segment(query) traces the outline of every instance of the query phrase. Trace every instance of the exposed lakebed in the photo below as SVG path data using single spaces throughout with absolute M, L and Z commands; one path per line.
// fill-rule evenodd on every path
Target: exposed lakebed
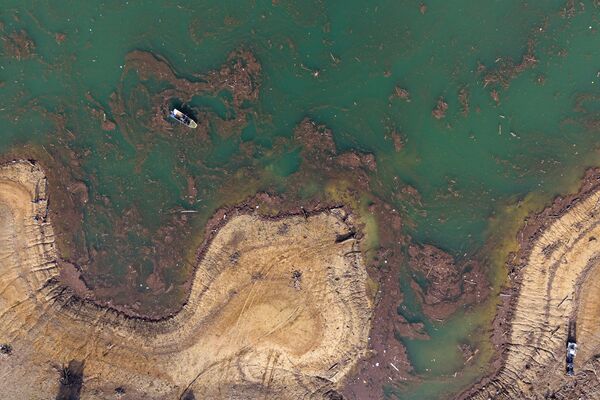
M 597 164 L 598 128 L 598 5 L 593 2 L 500 3 L 488 4 L 393 1 L 370 5 L 355 1 L 337 5 L 318 2 L 147 2 L 142 6 L 95 2 L 77 5 L 55 2 L 33 6 L 7 1 L 1 12 L 0 107 L 2 160 L 33 158 L 45 166 L 50 183 L 52 212 L 64 261 L 78 270 L 98 301 L 123 307 L 135 315 L 163 315 L 179 308 L 186 297 L 205 225 L 218 209 L 243 203 L 262 191 L 270 194 L 257 204 L 268 213 L 302 205 L 309 209 L 319 203 L 345 203 L 359 214 L 367 234 L 364 250 L 372 267 L 382 272 L 382 309 L 394 310 L 395 327 L 380 333 L 408 364 L 395 370 L 387 364 L 384 379 L 387 391 L 408 398 L 438 397 L 456 392 L 482 374 L 493 352 L 488 337 L 496 302 L 473 297 L 463 302 L 462 273 L 485 275 L 493 296 L 506 275 L 503 266 L 526 211 L 539 210 L 558 192 L 573 192 L 586 166 Z M 193 132 L 162 120 L 168 105 L 186 101 L 200 126 Z M 431 245 L 452 273 L 437 276 L 413 261 Z M 424 312 L 442 296 L 441 304 L 447 311 Z M 448 290 L 435 284 L 446 279 L 456 285 Z M 378 368 L 373 360 L 361 374 Z

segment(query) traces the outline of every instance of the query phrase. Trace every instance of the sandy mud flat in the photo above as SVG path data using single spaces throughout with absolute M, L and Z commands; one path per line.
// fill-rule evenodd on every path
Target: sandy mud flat
M 308 215 L 285 215 L 267 219 L 254 214 L 232 211 L 215 227 L 198 253 L 198 263 L 188 300 L 179 312 L 161 319 L 134 318 L 81 297 L 61 279 L 58 254 L 48 213 L 47 184 L 43 170 L 26 160 L 0 165 L 0 360 L 1 398 L 49 399 L 60 393 L 70 393 L 83 399 L 262 398 L 266 399 L 335 398 L 345 376 L 366 352 L 372 308 L 366 289 L 367 274 L 355 234 L 352 215 L 341 208 L 328 209 Z
M 467 399 L 545 399 L 583 399 L 600 398 L 600 379 L 597 374 L 600 367 L 600 225 L 600 171 L 588 171 L 580 192 L 572 196 L 557 198 L 552 205 L 541 213 L 528 219 L 519 235 L 520 249 L 511 262 L 511 289 L 501 295 L 505 303 L 496 316 L 494 338 L 501 354 L 496 374 L 485 379 L 461 397 Z M 569 337 L 576 340 L 579 349 L 575 358 L 575 376 L 566 375 L 566 348 Z

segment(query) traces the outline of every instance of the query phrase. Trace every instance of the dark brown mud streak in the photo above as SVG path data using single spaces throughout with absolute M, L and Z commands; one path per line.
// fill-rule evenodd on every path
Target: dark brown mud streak
M 431 245 L 422 246 L 411 244 L 408 249 L 410 267 L 415 272 L 423 276 L 429 284 L 425 287 L 421 287 L 415 282 L 414 286 L 421 299 L 423 311 L 428 317 L 434 320 L 442 320 L 447 318 L 462 305 L 472 303 L 478 303 L 487 298 L 490 289 L 486 284 L 486 279 L 478 262 L 471 261 L 462 265 L 456 265 L 454 258 L 449 254 Z
M 501 87 L 505 89 L 509 86 L 511 81 L 526 70 L 535 67 L 538 61 L 534 53 L 536 41 L 533 38 L 527 41 L 526 51 L 519 63 L 515 63 L 512 59 L 505 57 L 499 57 L 497 60 L 497 66 L 489 70 L 483 65 L 478 66 L 478 72 L 483 73 L 483 81 L 484 87 Z
M 356 375 L 349 377 L 346 384 L 341 392 L 346 399 L 377 400 L 383 398 L 383 386 L 393 382 L 414 381 L 413 369 L 403 344 L 396 338 L 398 334 L 416 337 L 427 338 L 419 324 L 411 324 L 398 314 L 397 309 L 399 305 L 403 300 L 403 295 L 400 288 L 399 269 L 403 262 L 404 256 L 400 248 L 406 244 L 407 239 L 402 232 L 403 221 L 399 214 L 391 207 L 383 202 L 377 201 L 371 205 L 370 211 L 375 214 L 380 221 L 387 220 L 379 226 L 380 247 L 369 267 L 369 274 L 377 283 L 377 289 L 375 295 L 375 313 L 373 317 L 369 343 L 370 356 L 358 364 Z
M 242 107 L 243 103 L 257 100 L 259 93 L 261 66 L 250 51 L 236 51 L 229 56 L 227 61 L 219 70 L 196 76 L 190 80 L 179 77 L 166 59 L 148 52 L 134 51 L 127 55 L 123 76 L 133 73 L 137 74 L 142 85 L 133 90 L 145 91 L 143 84 L 152 81 L 169 84 L 164 90 L 148 95 L 147 103 L 151 105 L 150 111 L 136 108 L 133 100 L 135 96 L 124 97 L 123 85 L 112 95 L 111 110 L 119 126 L 129 138 L 139 132 L 135 124 L 139 123 L 145 128 L 152 130 L 184 130 L 178 126 L 174 128 L 165 118 L 169 104 L 169 100 L 176 99 L 186 102 L 198 95 L 215 95 L 222 91 L 230 92 L 232 98 L 230 106 L 235 112 L 236 117 L 232 119 L 210 121 L 218 123 L 217 130 L 220 134 L 227 136 L 239 132 L 242 127 L 246 125 L 248 109 Z M 206 133 L 208 128 L 206 115 L 198 114 L 200 132 Z M 135 119 L 129 118 L 135 114 Z
M 15 59 L 20 60 L 30 58 L 34 55 L 36 45 L 25 30 L 14 31 L 6 34 L 2 25 L 0 25 L 0 41 L 3 46 L 4 54 Z

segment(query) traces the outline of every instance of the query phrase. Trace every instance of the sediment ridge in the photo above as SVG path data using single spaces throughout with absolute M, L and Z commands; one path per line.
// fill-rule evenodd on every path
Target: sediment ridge
M 596 374 L 599 365 L 600 339 L 597 328 L 600 321 L 600 203 L 600 170 L 589 170 L 581 189 L 576 195 L 557 198 L 551 206 L 539 214 L 527 219 L 518 236 L 521 248 L 510 263 L 510 289 L 501 294 L 504 304 L 500 308 L 495 323 L 494 340 L 499 344 L 500 366 L 496 374 L 483 380 L 477 385 L 459 397 L 465 399 L 546 399 L 600 398 L 600 382 Z M 566 348 L 568 340 L 577 342 L 578 351 L 575 357 L 575 376 L 568 376 L 566 372 Z
M 276 218 L 263 218 L 254 213 L 231 211 L 206 242 L 202 248 L 188 299 L 180 311 L 163 319 L 153 320 L 130 316 L 80 297 L 60 280 L 59 255 L 48 213 L 47 182 L 41 167 L 29 161 L 17 161 L 0 166 L 0 353 L 0 374 L 4 398 L 49 399 L 74 381 L 71 374 L 75 364 L 81 375 L 77 395 L 82 399 L 103 399 L 121 396 L 130 399 L 224 398 L 307 399 L 335 398 L 344 377 L 366 352 L 372 306 L 366 291 L 367 272 L 361 254 L 352 215 L 342 208 L 328 209 L 308 215 L 282 215 Z

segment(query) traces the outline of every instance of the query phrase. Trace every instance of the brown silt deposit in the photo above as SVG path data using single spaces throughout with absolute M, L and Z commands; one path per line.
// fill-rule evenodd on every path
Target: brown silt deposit
M 461 397 L 471 399 L 540 399 L 545 398 L 568 399 L 591 399 L 600 397 L 600 383 L 596 373 L 599 366 L 600 338 L 598 331 L 600 320 L 600 225 L 600 170 L 588 172 L 581 190 L 575 195 L 556 199 L 554 204 L 538 215 L 528 219 L 518 236 L 520 249 L 509 266 L 511 270 L 510 281 L 511 289 L 502 294 L 508 301 L 499 309 L 494 337 L 499 347 L 499 368 L 495 375 L 488 377 Z M 566 375 L 566 346 L 568 340 L 576 340 L 578 348 L 574 363 L 575 376 Z
M 507 88 L 512 80 L 525 71 L 536 66 L 538 62 L 534 52 L 536 43 L 533 39 L 530 39 L 527 44 L 527 50 L 518 64 L 511 60 L 513 59 L 500 57 L 496 61 L 498 66 L 484 75 L 483 81 L 484 87 L 497 85 L 505 89 Z M 482 72 L 486 70 L 485 66 L 480 65 L 477 72 Z
M 432 111 L 432 116 L 436 119 L 440 119 L 444 118 L 448 109 L 448 105 L 445 101 L 443 97 L 440 97 L 437 102 L 436 106 Z
M 157 319 L 129 316 L 81 296 L 85 288 L 70 288 L 78 278 L 73 266 L 63 272 L 49 216 L 46 179 L 38 166 L 25 160 L 0 166 L 0 372 L 3 398 L 48 399 L 67 392 L 83 399 L 105 399 L 120 396 L 130 399 L 168 399 L 191 398 L 232 399 L 252 398 L 271 399 L 309 399 L 334 398 L 345 377 L 366 353 L 372 307 L 366 288 L 367 273 L 361 254 L 352 215 L 342 208 L 330 208 L 302 215 L 286 214 L 272 218 L 264 218 L 249 211 L 233 210 L 223 213 L 218 222 L 207 228 L 208 235 L 198 254 L 198 260 L 188 299 L 179 312 Z
M 18 60 L 26 59 L 33 56 L 36 46 L 25 30 L 20 30 L 20 31 L 5 35 L 0 36 L 0 39 L 3 43 L 4 49 L 6 54 Z
M 487 297 L 489 291 L 485 277 L 481 271 L 479 265 L 473 262 L 463 265 L 456 265 L 454 258 L 449 254 L 431 245 L 420 246 L 411 244 L 408 249 L 410 267 L 414 271 L 421 274 L 428 283 L 424 289 L 415 283 L 413 285 L 422 300 L 423 312 L 432 319 L 443 320 L 452 314 L 461 306 L 467 304 L 478 303 Z
M 458 99 L 461 106 L 461 111 L 464 116 L 468 116 L 468 115 L 470 111 L 470 93 L 468 88 L 466 87 L 462 87 L 459 91 L 458 95 Z
M 396 97 L 405 101 L 410 102 L 410 92 L 406 89 L 400 86 L 396 86 L 393 94 L 390 98 Z

